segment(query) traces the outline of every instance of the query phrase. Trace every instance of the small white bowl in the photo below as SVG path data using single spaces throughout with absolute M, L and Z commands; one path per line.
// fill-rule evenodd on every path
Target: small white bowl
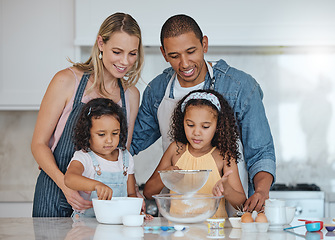
M 232 228 L 241 228 L 241 217 L 231 217 L 230 216 L 229 221 L 231 224 Z
M 137 226 L 142 226 L 144 219 L 144 215 L 127 215 L 122 217 L 122 221 L 123 225 L 128 226 L 134 227 Z

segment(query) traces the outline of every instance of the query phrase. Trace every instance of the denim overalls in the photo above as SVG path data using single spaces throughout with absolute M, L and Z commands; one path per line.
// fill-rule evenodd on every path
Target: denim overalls
M 65 196 L 62 191 L 50 177 L 42 170 L 41 171 L 36 182 L 32 217 L 70 217 L 73 211 L 71 206 L 67 201 Z M 61 172 L 65 174 L 68 165 L 74 153 L 73 134 L 73 130 L 82 108 L 85 104 L 81 102 L 90 74 L 84 73 L 77 89 L 74 100 L 72 110 L 68 118 L 62 134 L 58 143 L 53 153 L 57 165 Z M 122 108 L 126 117 L 126 107 L 123 87 L 122 86 L 120 78 L 118 81 L 120 89 L 120 93 L 122 104 Z
M 100 168 L 99 162 L 97 161 L 96 156 L 92 151 L 88 152 L 92 160 L 92 163 L 95 170 L 94 179 L 101 182 L 110 187 L 113 191 L 113 197 L 127 197 L 127 183 L 128 177 L 127 175 L 129 164 L 128 150 L 123 150 L 122 152 L 123 170 L 119 172 L 107 172 Z M 77 219 L 80 217 L 95 217 L 93 207 L 84 211 L 74 211 L 72 215 L 73 219 Z M 92 190 L 90 200 L 97 197 L 97 192 Z M 121 154 L 121 151 L 118 153 Z

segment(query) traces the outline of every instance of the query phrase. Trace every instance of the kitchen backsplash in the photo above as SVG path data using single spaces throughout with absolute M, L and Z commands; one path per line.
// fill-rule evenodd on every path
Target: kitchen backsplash
M 30 145 L 33 132 L 37 116 L 37 111 L 0 111 L 0 163 L 0 201 L 31 201 L 32 199 L 37 175 L 39 171 L 36 163 L 30 151 Z
M 205 58 L 210 61 L 222 58 L 232 66 L 240 69 L 252 75 L 260 84 L 264 93 L 264 103 L 275 143 L 277 160 L 277 182 L 289 184 L 302 183 L 314 183 L 320 186 L 322 190 L 335 192 L 335 178 L 333 173 L 335 168 L 335 48 L 324 49 L 285 48 L 216 47 L 211 49 Z M 0 141 L 0 201 L 32 201 L 35 182 L 39 171 L 30 151 L 30 143 L 38 111 L 0 111 L 0 133 L 2 137 Z M 148 150 L 141 153 L 135 157 L 136 179 L 141 184 L 147 180 L 157 165 L 162 153 L 158 143 Z M 141 82 L 137 85 L 141 92 L 150 80 L 168 66 L 161 55 L 158 48 L 146 48 L 146 60 Z

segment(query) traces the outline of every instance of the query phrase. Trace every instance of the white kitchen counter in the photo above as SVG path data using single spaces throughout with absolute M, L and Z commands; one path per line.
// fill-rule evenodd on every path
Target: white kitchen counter
M 155 232 L 146 232 L 143 227 L 128 227 L 121 225 L 113 225 L 99 224 L 94 217 L 83 221 L 74 223 L 71 218 L 2 218 L 0 221 L 0 239 L 23 239 L 27 240 L 32 239 L 63 239 L 123 239 L 121 240 L 130 239 L 203 239 L 211 238 L 207 226 L 206 222 L 195 224 L 184 224 L 190 228 L 181 232 L 165 232 L 160 230 Z M 306 239 L 335 239 L 335 232 L 329 233 L 324 229 L 319 232 L 306 232 L 305 227 L 301 227 L 291 230 L 293 233 L 282 231 L 269 231 L 266 233 L 244 233 L 239 229 L 225 228 L 219 232 L 218 230 L 213 230 L 211 234 L 216 234 L 220 237 L 214 237 L 214 238 L 254 240 L 265 239 L 277 240 L 279 239 L 292 240 L 305 238 Z M 161 226 L 174 225 L 170 223 L 164 218 L 159 217 L 149 222 L 145 222 L 144 226 Z M 302 224 L 296 218 L 291 225 L 293 226 Z M 325 218 L 324 223 L 332 223 L 332 218 Z

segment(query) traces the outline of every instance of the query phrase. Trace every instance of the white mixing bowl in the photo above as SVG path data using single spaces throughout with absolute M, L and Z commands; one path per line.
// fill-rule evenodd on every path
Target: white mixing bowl
M 93 203 L 93 206 L 97 221 L 100 223 L 111 224 L 122 224 L 122 217 L 128 215 L 139 215 L 141 211 L 143 200 L 142 198 L 124 197 L 113 197 L 112 200 L 99 200 L 96 198 L 92 199 Z

